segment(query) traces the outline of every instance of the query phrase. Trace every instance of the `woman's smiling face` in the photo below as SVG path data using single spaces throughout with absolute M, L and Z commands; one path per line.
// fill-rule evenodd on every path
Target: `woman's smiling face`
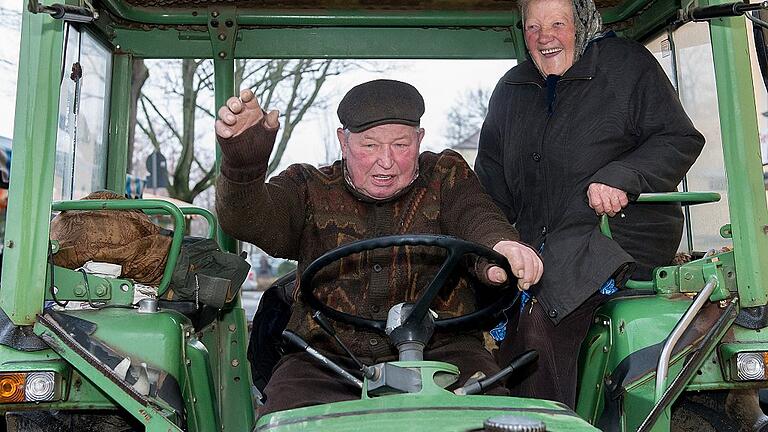
M 576 34 L 573 7 L 570 0 L 532 0 L 527 6 L 525 13 L 524 31 L 526 44 L 533 60 L 541 71 L 546 75 L 562 75 L 573 65 L 575 57 L 575 44 Z

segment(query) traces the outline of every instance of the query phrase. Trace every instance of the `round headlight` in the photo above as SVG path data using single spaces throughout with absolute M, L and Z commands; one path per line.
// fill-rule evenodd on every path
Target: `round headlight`
M 55 379 L 54 372 L 36 372 L 28 374 L 25 391 L 25 397 L 27 401 L 48 401 L 54 399 Z
M 738 378 L 741 380 L 761 380 L 765 379 L 765 365 L 764 365 L 762 353 L 739 353 L 737 356 L 737 366 Z

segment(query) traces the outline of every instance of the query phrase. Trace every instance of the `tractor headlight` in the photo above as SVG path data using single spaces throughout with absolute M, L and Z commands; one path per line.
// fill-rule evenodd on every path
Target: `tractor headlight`
M 0 403 L 11 403 L 40 402 L 56 400 L 59 398 L 59 384 L 60 380 L 58 376 L 55 372 L 19 372 L 17 373 L 0 373 Z
M 25 396 L 27 401 L 48 401 L 53 400 L 55 393 L 55 374 L 52 372 L 36 372 L 34 373 L 30 373 L 27 377 L 25 388 Z
M 738 380 L 744 381 L 765 380 L 766 378 L 766 365 L 768 358 L 768 353 L 758 352 L 744 352 L 736 354 L 736 376 Z

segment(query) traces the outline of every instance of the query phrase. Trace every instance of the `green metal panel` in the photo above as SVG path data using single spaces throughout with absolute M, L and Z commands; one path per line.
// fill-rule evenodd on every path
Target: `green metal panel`
M 63 48 L 63 22 L 53 20 L 47 15 L 32 15 L 26 9 L 23 13 L 14 132 L 14 154 L 11 167 L 11 180 L 7 213 L 2 278 L 0 293 L 0 306 L 16 325 L 28 325 L 34 322 L 36 315 L 42 310 L 44 291 L 40 288 L 45 284 L 50 212 L 52 197 L 61 67 Z
M 512 10 L 482 11 L 438 10 L 369 11 L 359 10 L 276 10 L 248 8 L 238 8 L 238 24 L 260 26 L 341 26 L 354 27 L 377 26 L 417 27 L 440 26 L 500 26 L 510 22 L 517 13 Z M 195 8 L 161 9 L 134 6 L 120 0 L 107 0 L 103 2 L 118 16 L 127 20 L 141 23 L 171 25 L 207 25 L 209 19 L 216 18 L 215 13 L 226 7 L 216 5 L 205 8 Z
M 107 188 L 120 194 L 124 193 L 127 168 L 127 152 L 130 115 L 130 99 L 132 68 L 132 56 L 125 54 L 115 54 L 113 58 L 113 65 L 110 103 L 108 153 L 107 164 Z
M 67 311 L 67 314 L 96 324 L 97 328 L 93 336 L 126 357 L 130 357 L 133 363 L 144 362 L 158 369 L 163 370 L 179 379 L 182 375 L 182 365 L 183 334 L 186 329 L 191 329 L 191 325 L 188 319 L 179 313 L 172 311 L 164 311 L 156 313 L 140 313 L 133 309 L 108 308 L 96 311 L 92 310 Z
M 512 33 L 512 25 L 501 27 L 480 29 L 438 28 L 277 28 L 239 29 L 235 57 L 242 58 L 362 58 L 375 59 L 402 58 L 510 59 L 516 57 Z M 121 49 L 143 58 L 167 58 L 170 52 L 176 58 L 215 58 L 207 31 L 149 30 L 117 29 L 112 43 L 120 45 Z M 523 58 L 526 50 L 521 43 Z
M 218 430 L 221 423 L 217 406 L 217 389 L 215 381 L 211 373 L 212 369 L 208 350 L 194 335 L 190 335 L 187 342 L 185 351 L 186 365 L 185 369 L 187 377 L 183 392 L 187 413 L 188 429 L 193 432 L 202 432 Z
M 118 384 L 120 380 L 114 372 L 107 368 L 97 369 L 98 360 L 87 351 L 79 351 L 63 339 L 66 332 L 61 328 L 47 327 L 39 322 L 35 326 L 35 332 L 62 357 L 90 381 L 108 394 L 111 399 L 128 413 L 144 424 L 148 432 L 182 431 L 166 416 L 171 415 L 157 402 L 151 403 L 149 398 L 143 398 L 126 390 Z M 142 339 L 138 340 L 130 338 L 137 347 L 148 347 L 147 338 L 154 336 L 151 331 Z M 146 359 L 148 364 L 157 364 L 144 357 L 137 355 L 131 360 Z M 122 323 L 131 327 L 136 324 L 135 320 L 128 324 Z M 99 312 L 119 312 L 114 310 L 98 311 Z M 160 326 L 161 333 L 166 329 Z M 131 311 L 133 315 L 140 315 L 135 312 Z M 125 332 L 118 332 L 119 337 Z M 116 342 L 112 340 L 107 342 Z
M 255 422 L 254 410 L 250 388 L 251 384 L 250 370 L 246 355 L 248 335 L 243 309 L 239 307 L 239 300 L 238 306 L 225 311 L 221 311 L 219 320 L 205 328 L 202 333 L 201 339 L 210 352 L 210 362 L 213 373 L 216 393 L 218 394 L 218 410 L 222 423 L 222 430 L 237 431 L 251 430 Z
M 728 174 L 728 196 L 740 301 L 742 307 L 765 305 L 768 301 L 768 248 L 768 215 L 760 154 L 755 104 L 745 18 L 737 17 L 710 21 L 710 30 L 715 70 L 725 166 Z M 717 0 L 710 4 L 725 3 Z
M 602 411 L 605 380 L 614 369 L 630 354 L 663 341 L 669 334 L 691 303 L 690 299 L 684 296 L 667 296 L 657 295 L 614 299 L 609 301 L 598 310 L 595 316 L 595 323 L 590 330 L 581 349 L 579 370 L 584 372 L 580 378 L 577 412 L 583 417 L 594 422 Z M 642 414 L 647 414 L 653 403 L 654 393 L 654 384 L 651 378 L 650 393 L 642 395 L 646 411 Z M 674 369 L 670 369 L 669 377 L 673 377 L 678 372 Z M 679 354 L 674 360 L 680 359 Z
M 655 33 L 665 27 L 670 20 L 677 17 L 680 6 L 678 2 L 666 0 L 653 2 L 644 10 L 642 14 L 633 18 L 632 25 L 624 31 L 620 32 L 622 36 L 633 40 L 642 41 Z
M 488 396 L 460 396 L 449 394 L 442 396 L 405 394 L 379 397 L 370 399 L 342 402 L 293 410 L 262 417 L 254 431 L 286 432 L 290 431 L 345 432 L 376 431 L 424 431 L 461 432 L 483 430 L 483 422 L 488 418 L 503 415 L 521 416 L 544 422 L 548 431 L 598 431 L 558 402 L 508 397 Z
M 212 111 L 218 112 L 218 108 L 224 105 L 227 99 L 240 90 L 234 88 L 234 59 L 214 59 L 214 73 L 215 79 L 214 83 L 216 108 Z M 223 250 L 234 253 L 239 253 L 239 247 L 238 242 L 223 231 L 219 226 L 217 236 L 219 243 Z M 217 175 L 220 170 L 221 158 L 221 154 L 218 142 L 216 145 L 216 165 Z

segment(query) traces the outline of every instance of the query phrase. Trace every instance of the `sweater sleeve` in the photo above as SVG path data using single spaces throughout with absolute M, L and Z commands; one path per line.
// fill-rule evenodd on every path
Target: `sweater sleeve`
M 508 221 L 506 217 L 494 203 L 490 196 L 484 192 L 475 174 L 461 156 L 453 151 L 448 150 L 441 153 L 440 158 L 435 168 L 436 175 L 443 175 L 441 195 L 442 206 L 441 211 L 441 223 L 442 231 L 447 234 L 484 245 L 491 248 L 503 240 L 519 241 L 519 235 L 517 231 Z
M 299 244 L 306 213 L 306 185 L 299 165 L 293 165 L 265 183 L 267 166 L 277 130 L 271 130 L 256 124 L 239 136 L 231 139 L 219 139 L 222 155 L 221 174 L 217 180 L 216 191 L 216 210 L 220 225 L 225 232 L 235 238 L 256 245 L 272 256 L 290 259 L 298 259 Z
M 685 112 L 674 89 L 659 64 L 649 53 L 644 52 L 637 55 L 648 56 L 644 59 L 645 71 L 639 74 L 639 78 L 629 102 L 629 125 L 631 132 L 637 136 L 639 144 L 635 149 L 603 167 L 594 174 L 590 182 L 602 183 L 624 190 L 633 198 L 644 192 L 664 192 L 673 191 L 701 152 L 704 144 L 704 138 L 695 128 Z

